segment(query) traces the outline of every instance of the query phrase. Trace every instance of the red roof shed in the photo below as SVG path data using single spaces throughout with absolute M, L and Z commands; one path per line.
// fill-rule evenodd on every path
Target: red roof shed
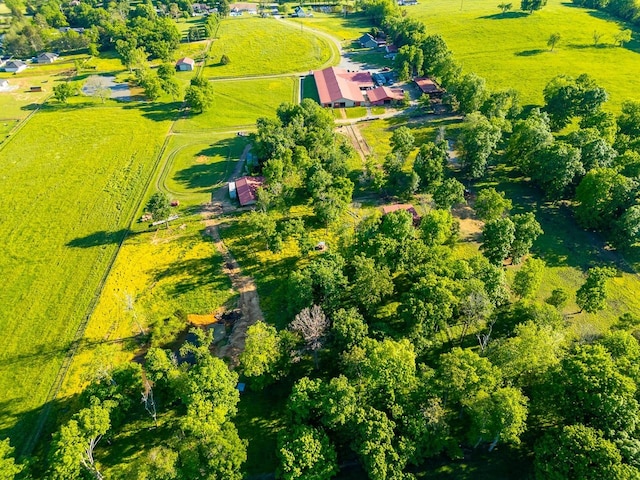
M 256 193 L 258 188 L 264 184 L 264 177 L 252 177 L 247 176 L 237 179 L 235 182 L 237 197 L 241 206 L 252 205 L 256 203 L 257 199 Z

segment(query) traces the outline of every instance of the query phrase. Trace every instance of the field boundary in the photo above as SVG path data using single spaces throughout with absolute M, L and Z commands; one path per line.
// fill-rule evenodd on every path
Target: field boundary
M 0 152 L 12 141 L 16 134 L 20 132 L 28 122 L 45 104 L 54 94 L 50 94 L 39 104 L 37 104 L 37 108 L 30 112 L 24 119 L 20 120 L 16 126 L 12 130 L 8 132 L 7 136 L 4 141 L 0 142 Z
M 83 319 L 77 329 L 68 352 L 51 387 L 33 433 L 20 454 L 23 456 L 30 456 L 38 442 L 51 411 L 53 401 L 57 398 L 75 355 L 86 328 L 104 288 L 106 281 L 109 276 L 124 242 L 128 237 L 127 231 L 131 230 L 137 216 L 140 206 L 156 176 L 161 161 L 170 139 L 173 127 L 182 114 L 182 108 L 170 126 L 156 159 L 155 164 L 151 170 L 144 188 L 137 203 L 132 209 L 129 220 L 125 226 L 125 231 L 110 259 L 90 302 Z

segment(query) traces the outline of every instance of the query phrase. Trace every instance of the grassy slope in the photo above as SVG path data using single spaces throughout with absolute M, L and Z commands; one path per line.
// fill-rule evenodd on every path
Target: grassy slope
M 219 38 L 213 44 L 210 54 L 211 59 L 204 71 L 204 76 L 212 78 L 276 74 L 306 71 L 317 68 L 333 59 L 335 47 L 323 38 L 297 28 L 287 23 L 271 18 L 236 18 L 223 21 L 218 34 Z M 220 66 L 219 61 L 224 53 L 230 58 L 230 64 Z
M 447 0 L 430 0 L 405 9 L 408 14 L 424 21 L 430 32 L 442 34 L 457 59 L 462 62 L 466 71 L 475 72 L 487 79 L 491 88 L 515 88 L 520 91 L 525 103 L 542 103 L 542 91 L 547 82 L 557 74 L 577 75 L 586 72 L 593 76 L 611 95 L 611 108 L 618 109 L 623 99 L 638 98 L 636 74 L 640 60 L 640 44 L 637 40 L 622 48 L 612 47 L 613 35 L 623 27 L 605 19 L 601 13 L 573 7 L 560 0 L 549 0 L 548 5 L 541 10 L 531 15 L 516 11 L 501 17 L 495 2 L 490 0 L 465 0 L 461 11 L 460 3 Z M 552 53 L 546 45 L 547 38 L 557 31 L 563 38 Z M 593 31 L 602 32 L 604 48 L 593 47 Z
M 65 353 L 83 317 L 134 208 L 136 208 L 168 124 L 147 119 L 135 108 L 98 108 L 84 110 L 49 110 L 38 113 L 0 153 L 4 170 L 0 180 L 0 232 L 4 253 L 0 258 L 3 286 L 0 296 L 0 336 L 5 340 L 0 356 L 0 432 L 11 435 L 14 444 L 20 446 L 28 434 L 35 418 L 33 413 L 45 400 Z

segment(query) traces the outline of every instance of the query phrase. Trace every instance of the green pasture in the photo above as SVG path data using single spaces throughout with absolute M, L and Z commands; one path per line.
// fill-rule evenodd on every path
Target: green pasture
M 217 39 L 213 43 L 203 75 L 209 78 L 258 76 L 309 71 L 338 61 L 337 47 L 324 38 L 298 28 L 295 24 L 270 18 L 242 18 L 226 19 L 221 23 Z M 223 54 L 228 56 L 230 63 L 222 66 L 219 62 Z
M 343 47 L 349 47 L 351 42 L 359 38 L 365 33 L 370 31 L 372 26 L 370 20 L 360 14 L 353 13 L 349 13 L 346 17 L 340 14 L 327 14 L 319 12 L 313 12 L 313 17 L 292 20 L 297 23 L 302 23 L 303 28 L 311 28 L 326 32 L 332 35 L 342 42 Z
M 514 11 L 502 15 L 493 0 L 470 0 L 459 2 L 448 0 L 430 0 L 406 8 L 407 14 L 424 21 L 429 32 L 442 34 L 457 60 L 461 62 L 466 72 L 475 72 L 486 79 L 492 89 L 514 88 L 520 91 L 524 103 L 542 104 L 542 90 L 550 79 L 559 74 L 577 75 L 587 72 L 610 93 L 611 107 L 616 111 L 624 99 L 638 99 L 637 74 L 640 68 L 640 44 L 636 30 L 635 39 L 624 47 L 614 47 L 614 34 L 630 26 L 620 24 L 601 12 L 578 8 L 563 0 L 550 0 L 543 9 L 530 15 L 516 9 L 520 3 L 513 3 Z M 561 39 L 552 53 L 546 43 L 552 33 L 560 33 Z M 603 34 L 599 46 L 594 46 L 593 31 Z
M 0 336 L 4 339 L 0 359 L 0 434 L 11 437 L 20 452 L 32 433 L 40 409 L 45 402 L 67 352 L 109 265 L 150 178 L 160 146 L 169 128 L 166 113 L 123 107 L 46 109 L 37 113 L 0 151 L 4 171 L 0 179 L 0 236 L 3 240 L 3 253 L 0 257 L 0 269 L 3 273 L 3 288 L 0 297 Z
M 179 200 L 181 205 L 199 205 L 209 201 L 213 190 L 220 187 L 230 176 L 247 143 L 247 138 L 238 136 L 234 134 L 185 134 L 172 136 L 168 142 L 164 157 L 165 164 L 156 183 L 160 188 L 168 193 L 170 197 Z
M 299 82 L 297 78 L 289 77 L 277 77 L 277 78 L 230 81 L 214 81 L 215 101 L 214 106 L 205 113 L 188 116 L 179 120 L 174 130 L 180 133 L 210 131 L 221 131 L 241 128 L 250 128 L 254 126 L 258 117 L 273 116 L 277 107 L 283 102 L 296 102 Z

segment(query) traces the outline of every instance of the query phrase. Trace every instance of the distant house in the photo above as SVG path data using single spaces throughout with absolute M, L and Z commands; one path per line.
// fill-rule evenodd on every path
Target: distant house
M 236 14 L 233 16 L 238 16 L 245 12 L 249 14 L 253 15 L 257 14 L 258 10 L 258 4 L 254 3 L 244 2 L 238 2 L 230 4 L 230 12 Z
M 417 212 L 412 204 L 396 204 L 392 205 L 382 206 L 381 209 L 384 216 L 388 214 L 399 210 L 403 210 L 408 212 L 412 215 L 413 221 L 414 226 L 418 226 L 421 220 L 421 218 Z
M 334 67 L 330 67 L 323 70 L 314 71 L 314 77 L 320 100 L 321 106 L 338 108 L 359 106 L 363 105 L 365 101 L 362 90 L 366 90 L 374 87 L 372 76 L 367 72 L 350 72 Z
M 360 37 L 359 42 L 362 48 L 377 48 L 378 46 L 378 41 L 376 41 L 372 35 L 367 33 Z
M 419 1 L 415 0 L 398 0 L 398 5 L 401 6 L 410 6 L 417 5 Z
M 413 79 L 416 84 L 424 94 L 429 95 L 430 98 L 441 98 L 444 93 L 443 89 L 436 83 L 432 79 L 425 77 L 420 77 Z
M 404 91 L 401 89 L 393 89 L 385 86 L 381 86 L 368 91 L 367 90 L 367 95 L 369 102 L 373 105 L 386 105 L 404 100 Z
M 180 59 L 176 62 L 176 69 L 179 71 L 190 71 L 194 70 L 195 65 L 195 61 L 189 57 L 185 57 Z
M 4 67 L 5 72 L 16 73 L 17 73 L 21 72 L 27 68 L 27 64 L 24 62 L 20 60 L 10 60 L 8 61 L 7 61 Z
M 301 6 L 296 6 L 292 15 L 295 17 L 302 18 L 306 17 L 307 15 L 304 10 Z
M 246 176 L 238 179 L 234 182 L 229 182 L 229 191 L 232 198 L 237 198 L 241 206 L 246 206 L 255 204 L 257 201 L 257 191 L 264 183 L 264 177 L 254 177 Z
M 44 53 L 39 54 L 37 58 L 37 63 L 40 64 L 50 64 L 55 62 L 59 57 L 57 54 L 48 52 L 44 52 Z

